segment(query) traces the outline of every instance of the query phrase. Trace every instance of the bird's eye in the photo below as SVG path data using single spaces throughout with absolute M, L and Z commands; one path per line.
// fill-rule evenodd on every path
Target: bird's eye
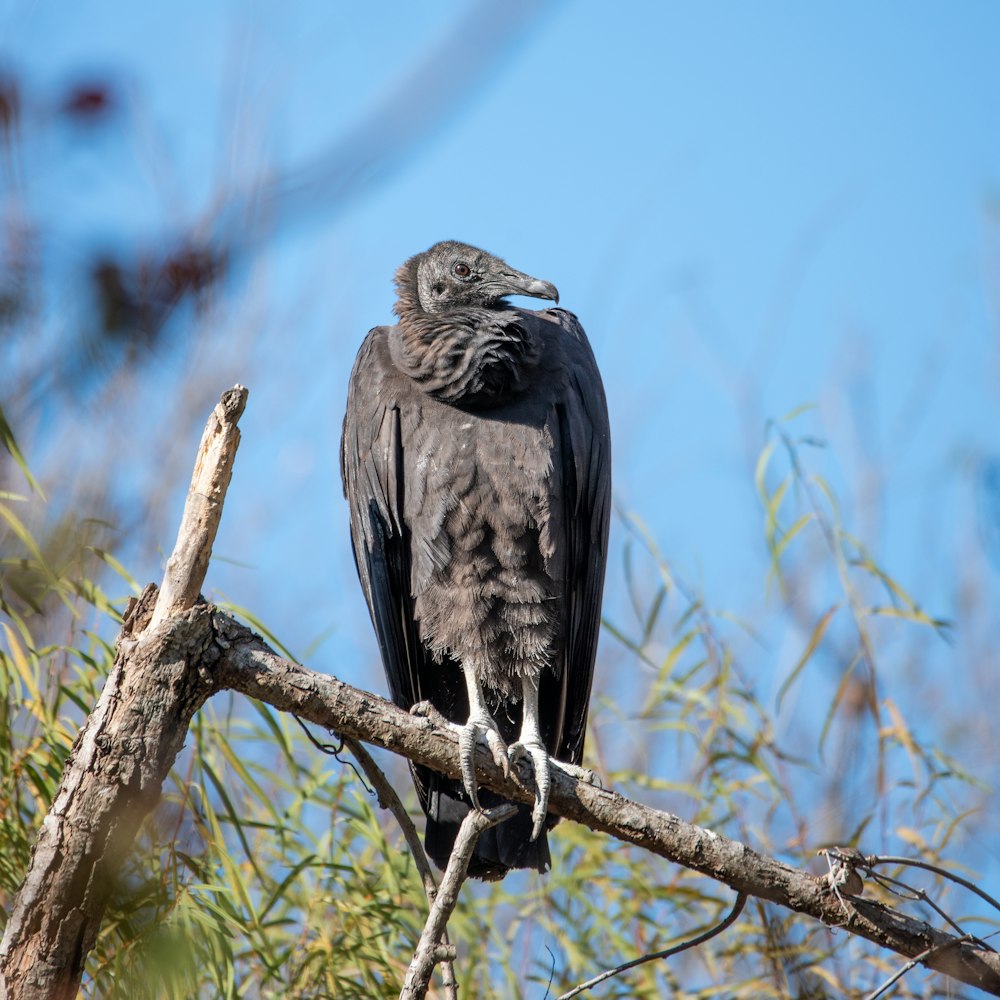
M 470 266 L 463 262 L 457 262 L 453 269 L 456 275 L 463 278 L 469 276 L 471 272 Z

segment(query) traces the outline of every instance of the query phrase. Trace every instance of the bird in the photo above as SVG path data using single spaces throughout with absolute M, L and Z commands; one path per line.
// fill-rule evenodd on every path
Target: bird
M 426 820 L 425 848 L 437 867 L 445 869 L 462 821 L 470 810 L 495 806 L 504 798 L 477 786 L 474 759 L 478 743 L 509 776 L 511 762 L 531 761 L 536 801 L 479 836 L 467 874 L 483 880 L 498 880 L 513 868 L 546 872 L 552 863 L 546 835 L 559 818 L 547 813 L 551 763 L 580 775 L 598 637 L 610 514 L 611 464 L 609 419 L 601 375 L 580 321 L 566 309 L 526 310 L 509 303 L 510 295 L 559 301 L 556 286 L 516 270 L 495 255 L 461 242 L 443 241 L 406 260 L 395 274 L 397 324 L 374 327 L 363 340 L 350 377 L 341 448 L 341 470 L 357 570 L 374 627 L 392 700 L 402 709 L 419 711 L 428 704 L 459 732 L 461 781 L 411 763 L 411 772 Z

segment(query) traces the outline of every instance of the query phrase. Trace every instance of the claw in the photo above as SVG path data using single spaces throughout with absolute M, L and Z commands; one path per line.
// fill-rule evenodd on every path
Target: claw
M 484 742 L 489 750 L 494 761 L 503 771 L 505 778 L 510 776 L 507 748 L 500 735 L 496 724 L 489 714 L 477 716 L 471 716 L 466 724 L 459 728 L 460 763 L 464 788 L 475 809 L 481 811 L 478 798 L 475 771 L 475 753 L 477 743 Z
M 547 813 L 551 779 L 549 768 L 550 759 L 545 747 L 539 742 L 526 742 L 519 740 L 508 748 L 508 755 L 511 761 L 527 758 L 531 760 L 536 788 L 536 795 L 532 813 L 533 826 L 531 840 L 536 840 L 542 831 Z

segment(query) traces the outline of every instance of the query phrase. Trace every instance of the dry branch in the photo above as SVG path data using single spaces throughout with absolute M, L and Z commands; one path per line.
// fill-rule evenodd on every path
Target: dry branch
M 12 1000 L 69 1000 L 76 997 L 86 957 L 94 944 L 114 882 L 142 821 L 159 799 L 163 782 L 185 740 L 192 716 L 214 689 L 195 648 L 210 652 L 212 643 L 196 613 L 173 617 L 147 642 L 133 638 L 147 623 L 157 591 L 151 586 L 128 614 L 119 640 L 116 661 L 97 705 L 76 740 L 57 793 L 34 846 L 27 874 L 14 901 L 0 948 L 0 996 Z
M 75 997 L 86 958 L 97 936 L 110 889 L 142 821 L 155 804 L 196 709 L 210 696 L 223 688 L 238 691 L 347 737 L 382 747 L 451 776 L 460 776 L 457 734 L 438 720 L 410 715 L 381 698 L 280 658 L 254 633 L 211 605 L 193 604 L 205 573 L 238 438 L 234 428 L 246 397 L 239 386 L 225 396 L 206 432 L 181 532 L 160 596 L 152 585 L 129 610 L 118 642 L 116 661 L 99 701 L 77 738 L 53 805 L 43 822 L 25 879 L 16 897 L 0 947 L 0 1000 L 61 1000 Z M 554 767 L 549 810 L 702 873 L 740 892 L 775 903 L 865 938 L 963 982 L 1000 995 L 1000 955 L 969 939 L 951 936 L 874 901 L 834 891 L 827 881 L 762 855 L 743 844 L 577 779 Z M 476 758 L 478 783 L 514 801 L 533 802 L 534 788 L 514 774 L 507 778 L 483 748 Z M 150 626 L 155 606 L 163 620 Z
M 169 560 L 162 590 L 149 586 L 139 601 L 130 603 L 117 645 L 116 659 L 97 705 L 78 735 L 53 802 L 35 842 L 27 874 L 15 898 L 0 945 L 0 1000 L 70 1000 L 76 996 L 86 959 L 95 942 L 114 881 L 144 819 L 160 797 L 162 784 L 184 742 L 193 715 L 215 688 L 207 668 L 214 646 L 197 616 L 182 615 L 197 602 L 218 527 L 239 439 L 237 424 L 245 405 L 248 390 L 238 385 L 224 394 L 209 420 L 200 445 L 177 543 Z M 168 625 L 149 629 L 151 621 Z
M 225 495 L 231 480 L 233 465 L 240 438 L 238 421 L 246 405 L 248 390 L 239 384 L 224 393 L 209 419 L 202 437 L 175 547 L 168 561 L 164 578 L 149 627 L 156 628 L 166 617 L 191 608 L 196 603 L 206 574 L 221 516 Z
M 864 938 L 911 959 L 931 950 L 923 962 L 929 967 L 1000 996 L 1000 954 L 945 933 L 873 900 L 836 894 L 825 879 L 760 854 L 743 844 L 610 791 L 578 780 L 553 767 L 549 810 L 708 876 L 750 896 L 773 902 Z M 222 613 L 206 608 L 213 630 L 225 647 L 216 667 L 218 683 L 339 733 L 392 751 L 453 777 L 460 777 L 457 734 L 433 719 L 406 713 L 388 701 L 280 658 L 257 636 Z M 479 748 L 475 762 L 478 783 L 512 800 L 533 803 L 534 786 L 522 783 L 515 772 L 507 780 L 484 748 Z
M 444 875 L 406 975 L 399 1000 L 422 1000 L 426 994 L 434 966 L 440 962 L 451 962 L 454 958 L 454 948 L 443 943 L 448 920 L 457 903 L 459 892 L 467 874 L 469 863 L 477 841 L 484 831 L 514 814 L 516 808 L 508 803 L 483 812 L 469 812 L 462 823 Z
M 344 746 L 356 759 L 375 790 L 379 805 L 392 813 L 400 827 L 423 883 L 430 911 L 433 912 L 439 889 L 419 835 L 413 822 L 391 784 L 359 741 L 344 737 Z M 457 1000 L 458 988 L 454 972 L 454 964 L 452 958 L 443 958 L 440 962 L 442 969 L 442 987 L 448 1000 Z M 441 944 L 448 945 L 447 932 L 444 928 L 440 937 Z

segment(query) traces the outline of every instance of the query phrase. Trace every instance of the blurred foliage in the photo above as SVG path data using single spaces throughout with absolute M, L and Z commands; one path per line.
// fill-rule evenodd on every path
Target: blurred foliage
M 729 614 L 716 611 L 682 581 L 633 516 L 625 563 L 635 620 L 630 626 L 606 622 L 627 662 L 646 679 L 634 708 L 600 699 L 593 708 L 588 761 L 610 786 L 816 871 L 816 848 L 832 843 L 879 851 L 884 833 L 922 859 L 957 867 L 981 790 L 937 745 L 921 738 L 879 681 L 883 623 L 899 628 L 941 629 L 844 528 L 835 496 L 803 457 L 816 442 L 794 434 L 796 417 L 774 425 L 756 470 L 773 575 L 791 628 L 805 638 L 770 710 L 740 670 L 737 648 L 753 631 Z M 427 912 L 420 878 L 391 816 L 381 814 L 354 771 L 315 749 L 290 717 L 225 694 L 197 714 L 189 739 L 121 875 L 82 987 L 86 997 L 387 997 L 396 995 Z M 83 544 L 41 546 L 33 529 L 44 522 L 45 504 L 8 427 L 3 438 L 28 492 L 0 495 L 0 913 L 6 914 L 28 863 L 33 837 L 57 790 L 64 761 L 114 659 L 108 637 L 135 582 L 98 543 L 102 526 L 79 518 L 64 529 Z M 552 833 L 553 870 L 545 877 L 518 873 L 495 885 L 468 884 L 449 928 L 463 997 L 555 996 L 606 967 L 692 936 L 726 915 L 733 894 L 710 880 L 568 822 Z M 677 959 L 644 965 L 599 987 L 604 997 L 861 997 L 900 967 L 898 956 L 754 899 L 727 934 Z M 969 898 L 930 873 L 918 883 L 949 916 L 981 934 L 991 926 Z M 780 708 L 804 697 L 811 673 L 832 672 L 826 705 L 788 726 Z M 945 979 L 914 971 L 894 988 L 896 996 L 961 996 Z M 829 765 L 835 738 L 874 748 L 849 774 Z M 608 743 L 627 733 L 638 753 L 630 766 L 607 767 Z M 866 811 L 848 807 L 858 787 L 872 788 Z M 66 623 L 62 642 L 41 641 L 54 620 Z M 902 900 L 871 884 L 866 891 L 898 907 Z M 119 594 L 108 596 L 97 579 L 114 579 Z M 918 900 L 914 913 L 941 922 Z M 907 776 L 888 786 L 886 774 Z

